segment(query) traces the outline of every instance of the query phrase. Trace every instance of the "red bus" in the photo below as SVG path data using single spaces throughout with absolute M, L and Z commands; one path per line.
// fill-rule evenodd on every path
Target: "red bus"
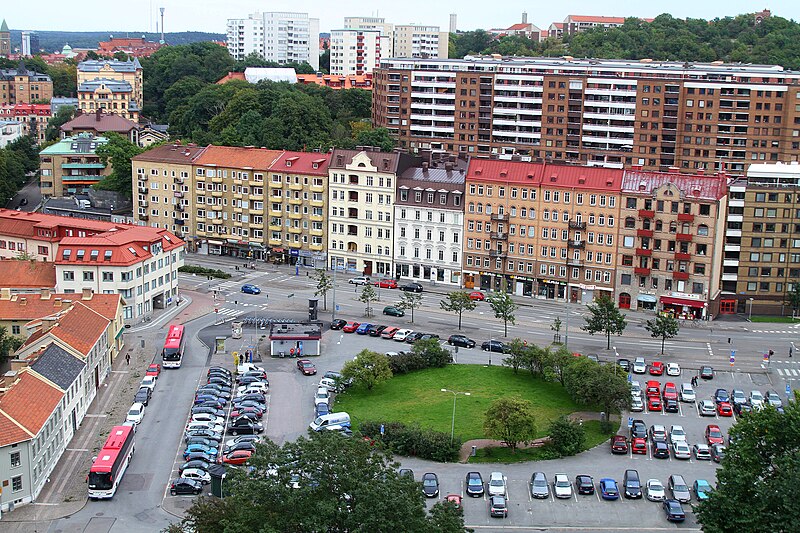
M 162 353 L 162 366 L 165 368 L 180 368 L 184 350 L 184 325 L 172 325 L 169 329 Z
M 107 440 L 92 464 L 88 478 L 88 498 L 93 499 L 109 499 L 113 497 L 134 453 L 134 428 L 130 426 L 114 426 Z

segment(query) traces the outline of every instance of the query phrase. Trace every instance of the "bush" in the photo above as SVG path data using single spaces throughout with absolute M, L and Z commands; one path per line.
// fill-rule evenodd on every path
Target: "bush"
M 203 267 L 190 265 L 185 265 L 178 268 L 179 272 L 186 273 L 199 274 L 221 279 L 227 279 L 231 278 L 231 274 L 225 272 L 217 269 L 211 269 Z
M 384 422 L 384 436 L 380 434 L 381 422 L 367 421 L 360 424 L 359 428 L 362 435 L 369 437 L 381 443 L 394 453 L 399 455 L 410 456 L 441 462 L 457 461 L 462 443 L 460 439 L 454 438 L 452 442 L 449 434 L 428 429 L 423 429 L 416 425 L 411 426 L 398 422 Z
M 582 451 L 585 440 L 585 432 L 582 424 L 564 416 L 561 416 L 552 422 L 549 429 L 550 442 L 549 444 L 555 452 L 562 456 L 567 456 L 574 455 Z
M 436 339 L 429 339 L 431 340 L 417 341 L 413 346 L 412 351 L 408 352 L 402 352 L 390 357 L 390 367 L 394 375 L 403 374 L 428 368 L 441 368 L 452 362 L 452 355 L 447 349 L 442 347 Z

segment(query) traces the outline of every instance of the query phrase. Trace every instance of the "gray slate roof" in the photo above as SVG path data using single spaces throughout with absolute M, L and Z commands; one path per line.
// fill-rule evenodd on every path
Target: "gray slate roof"
M 31 366 L 32 369 L 57 385 L 63 390 L 67 390 L 74 382 L 80 374 L 85 366 L 84 362 L 69 353 L 56 344 L 51 343 Z
M 107 64 L 116 72 L 134 72 L 142 68 L 137 58 L 132 61 L 104 60 L 87 60 L 78 64 L 78 70 L 82 72 L 99 72 L 103 66 Z
M 94 91 L 102 85 L 104 85 L 113 92 L 118 93 L 126 93 L 132 91 L 132 87 L 128 82 L 104 78 L 95 78 L 97 79 L 82 82 L 78 87 L 78 91 Z

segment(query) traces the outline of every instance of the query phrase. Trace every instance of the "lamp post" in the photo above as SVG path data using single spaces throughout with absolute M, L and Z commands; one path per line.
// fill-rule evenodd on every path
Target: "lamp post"
M 748 321 L 751 321 L 752 314 L 752 310 L 754 298 L 750 297 L 752 298 L 749 298 L 749 304 Z
M 470 396 L 472 394 L 469 392 L 465 392 L 453 391 L 442 387 L 441 392 L 447 392 L 452 393 L 454 398 L 453 407 L 451 429 L 451 445 L 454 438 L 454 429 L 456 406 L 456 400 L 458 395 Z
M 619 366 L 618 359 L 619 361 L 619 357 L 616 346 L 611 347 L 613 348 L 615 354 L 614 369 L 615 377 L 617 374 L 617 367 Z

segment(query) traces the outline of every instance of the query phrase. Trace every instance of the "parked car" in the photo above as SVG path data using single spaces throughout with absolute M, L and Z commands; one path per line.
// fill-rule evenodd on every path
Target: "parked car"
M 411 333 L 406 337 L 405 342 L 409 344 L 412 344 L 423 337 L 424 333 L 419 331 L 415 331 Z
M 215 460 L 215 458 L 203 452 L 192 452 L 184 457 L 184 459 L 187 463 L 193 461 L 203 461 L 209 463 L 213 463 Z
M 749 401 L 752 408 L 757 410 L 763 408 L 765 400 L 762 394 L 758 390 L 754 390 L 750 392 Z
M 664 412 L 675 413 L 679 412 L 679 408 L 678 401 L 674 399 L 666 399 L 663 404 L 663 408 Z
M 230 439 L 225 442 L 225 448 L 226 452 L 232 447 L 239 443 L 244 442 L 250 442 L 255 443 L 260 441 L 261 437 L 257 435 L 241 435 L 234 438 Z
M 683 459 L 687 460 L 691 458 L 691 451 L 688 445 L 685 441 L 678 441 L 673 444 L 673 456 L 677 459 Z
M 578 494 L 587 495 L 594 494 L 594 487 L 593 478 L 588 475 L 577 475 L 575 481 L 575 486 L 577 490 Z
M 724 457 L 726 452 L 726 447 L 721 444 L 715 444 L 711 446 L 711 455 L 714 462 L 720 463 Z
M 648 453 L 647 440 L 643 438 L 633 438 L 631 441 L 631 454 L 640 454 L 645 455 Z
M 382 279 L 373 283 L 376 287 L 394 289 L 398 287 L 398 282 L 394 279 Z
M 655 479 L 648 479 L 646 483 L 646 498 L 650 501 L 663 501 L 665 498 L 665 491 L 664 487 L 659 480 Z
M 469 296 L 470 300 L 477 301 L 483 301 L 485 300 L 485 296 L 483 292 L 479 291 L 473 291 L 469 293 Z
M 220 441 L 222 437 L 221 433 L 211 429 L 205 428 L 201 429 L 186 430 L 184 439 L 187 443 L 191 438 L 202 437 L 207 438 L 213 440 Z
M 258 422 L 253 422 L 245 417 L 241 417 L 230 422 L 227 428 L 227 432 L 235 436 L 239 434 L 263 433 L 263 425 Z
M 508 349 L 507 345 L 501 341 L 497 340 L 491 340 L 482 342 L 481 348 L 483 351 L 487 351 L 501 353 L 507 353 Z
M 668 499 L 663 501 L 662 506 L 667 520 L 673 522 L 683 522 L 685 519 L 685 513 L 682 508 L 681 504 L 678 500 L 674 499 Z
M 152 395 L 152 389 L 145 387 L 141 387 L 137 392 L 134 397 L 134 403 L 140 403 L 146 406 L 148 405 Z
M 368 331 L 368 335 L 372 337 L 379 337 L 381 334 L 388 326 L 384 325 L 372 325 Z
M 648 411 L 657 412 L 662 412 L 662 404 L 660 399 L 656 396 L 649 396 L 647 403 Z
M 711 460 L 711 454 L 709 446 L 705 444 L 699 443 L 695 443 L 692 448 L 694 456 L 698 460 Z
M 670 399 L 678 400 L 678 390 L 675 384 L 671 382 L 667 382 L 664 386 L 662 394 L 662 398 L 665 400 Z
M 630 371 L 631 367 L 631 364 L 629 360 L 625 358 L 619 358 L 621 359 L 617 359 L 616 363 L 622 370 L 626 372 Z
M 655 442 L 652 448 L 652 454 L 654 458 L 663 459 L 669 459 L 670 455 L 669 448 L 668 444 L 664 442 Z
M 781 399 L 777 392 L 773 390 L 768 390 L 765 395 L 767 403 L 774 407 L 778 408 L 784 406 Z
M 342 319 L 336 319 L 331 322 L 330 329 L 333 330 L 341 330 L 347 323 L 347 321 Z
M 458 494 L 449 494 L 445 497 L 445 501 L 453 503 L 458 509 L 462 509 L 462 496 Z
M 240 465 L 246 463 L 250 458 L 253 454 L 251 451 L 243 450 L 237 450 L 224 455 L 221 457 L 220 462 L 227 464 Z
M 199 481 L 202 485 L 209 484 L 211 480 L 211 476 L 207 471 L 195 468 L 188 468 L 183 470 L 180 474 L 182 478 L 196 480 L 194 481 Z
M 381 338 L 386 339 L 392 339 L 395 334 L 399 331 L 399 328 L 395 327 L 387 327 L 381 334 Z
M 730 397 L 727 390 L 723 388 L 717 388 L 714 394 L 714 400 L 716 403 L 727 402 L 730 400 Z
M 200 460 L 194 460 L 192 461 L 184 462 L 179 468 L 179 472 L 182 472 L 187 469 L 192 468 L 199 469 L 207 472 L 212 463 Z
M 644 409 L 644 403 L 641 398 L 641 396 L 632 397 L 630 410 L 633 412 L 642 412 Z
M 406 314 L 404 310 L 396 306 L 386 306 L 383 310 L 383 314 L 386 315 L 398 317 L 402 317 Z
M 366 276 L 357 276 L 359 277 L 352 278 L 348 280 L 349 285 L 350 284 L 359 285 L 368 285 L 370 282 L 370 278 Z
M 182 478 L 178 478 L 173 480 L 170 486 L 170 493 L 174 496 L 180 494 L 190 494 L 197 495 L 202 492 L 202 483 L 194 479 Z
M 717 404 L 717 414 L 721 417 L 733 417 L 733 410 L 729 402 L 722 402 Z
M 709 380 L 713 379 L 714 375 L 714 371 L 712 367 L 710 366 L 705 365 L 700 368 L 700 375 L 701 379 Z
M 649 438 L 654 442 L 660 441 L 663 442 L 667 442 L 668 438 L 666 427 L 659 424 L 651 425 L 649 432 Z
M 258 287 L 254 285 L 250 284 L 244 284 L 241 288 L 241 292 L 248 294 L 252 294 L 256 295 L 261 294 L 261 289 Z
M 632 380 L 630 383 L 631 394 L 632 398 L 638 397 L 641 399 L 643 391 L 642 387 L 640 382 L 636 380 Z
M 638 499 L 642 497 L 641 484 L 638 471 L 634 469 L 627 469 L 624 474 L 623 484 L 624 490 L 624 494 L 627 499 Z
M 400 286 L 399 289 L 403 291 L 419 293 L 423 292 L 423 288 L 421 284 L 412 282 L 413 283 L 408 283 Z
M 477 345 L 475 341 L 463 335 L 458 334 L 454 334 L 449 337 L 447 343 L 452 346 L 458 346 L 468 348 L 473 348 Z
M 647 367 L 644 357 L 637 357 L 634 361 L 632 367 L 632 372 L 635 374 L 645 374 Z
M 194 444 L 200 444 L 211 447 L 211 448 L 215 448 L 219 449 L 220 445 L 220 441 L 214 439 L 202 437 L 190 437 L 186 442 L 187 446 Z
M 414 478 L 413 469 L 402 468 L 398 470 L 398 475 L 401 477 L 405 476 L 409 477 L 413 480 Z
M 688 486 L 681 475 L 674 474 L 670 476 L 668 484 L 672 497 L 682 503 L 690 503 L 691 497 Z
M 242 441 L 237 443 L 236 443 L 229 447 L 225 448 L 225 453 L 229 453 L 234 451 L 245 450 L 250 452 L 255 453 L 256 449 L 255 445 L 255 441 Z
M 300 370 L 303 375 L 315 375 L 317 372 L 316 366 L 308 359 L 299 359 L 296 363 L 297 368 Z
M 630 431 L 631 437 L 638 437 L 647 438 L 647 427 L 643 421 L 639 419 L 634 419 Z
M 723 444 L 725 440 L 721 430 L 719 426 L 715 424 L 708 424 L 705 430 L 705 438 L 708 445 L 719 444 Z
M 154 363 L 149 365 L 146 371 L 146 375 L 149 376 L 153 376 L 157 378 L 159 377 L 161 370 L 161 365 L 157 363 Z
M 204 453 L 213 458 L 217 456 L 218 452 L 217 448 L 212 447 L 200 444 L 191 444 L 186 447 L 183 455 L 185 459 L 193 453 L 199 452 Z
M 614 479 L 610 478 L 601 478 L 599 485 L 602 498 L 606 500 L 617 500 L 619 497 L 619 492 L 618 488 L 617 483 Z
M 572 486 L 566 474 L 561 473 L 554 474 L 553 488 L 554 494 L 556 498 L 564 498 L 564 499 L 572 497 Z
M 542 472 L 533 472 L 530 483 L 530 490 L 532 498 L 545 499 L 549 497 L 549 487 L 546 475 Z
M 324 415 L 330 414 L 330 408 L 328 402 L 319 402 L 315 404 L 315 413 L 316 417 Z
M 698 501 L 703 501 L 708 499 L 712 490 L 712 488 L 708 481 L 704 479 L 696 479 L 693 485 L 693 490 Z
M 682 383 L 680 388 L 679 395 L 681 401 L 684 402 L 692 403 L 696 401 L 696 397 L 694 389 L 690 383 Z
M 150 375 L 146 375 L 142 380 L 140 384 L 140 388 L 142 387 L 146 387 L 151 389 L 152 391 L 155 388 L 157 379 L 155 376 Z
M 625 436 L 620 435 L 616 435 L 611 438 L 610 444 L 611 448 L 611 454 L 628 454 L 628 442 Z
M 132 404 L 126 416 L 126 421 L 132 422 L 136 426 L 141 423 L 145 413 L 145 406 L 141 403 L 137 402 Z
M 372 326 L 372 324 L 368 323 L 361 323 L 357 329 L 356 329 L 355 333 L 359 335 L 367 335 L 369 331 L 369 330 Z
M 433 498 L 439 495 L 439 485 L 438 476 L 434 473 L 427 472 L 422 477 L 422 486 L 424 495 L 429 498 Z
M 414 333 L 413 330 L 407 329 L 401 329 L 396 332 L 392 337 L 393 340 L 399 342 L 404 342 L 410 334 Z
M 508 513 L 507 503 L 505 498 L 501 496 L 492 496 L 489 500 L 489 508 L 491 517 L 496 517 L 505 518 Z
M 473 497 L 482 496 L 484 493 L 484 486 L 481 474 L 479 472 L 473 471 L 466 474 L 465 484 L 466 490 L 466 494 Z
M 739 389 L 732 389 L 730 392 L 730 401 L 734 404 L 743 404 L 748 402 L 747 398 L 743 390 Z
M 347 322 L 347 324 L 346 325 L 342 327 L 342 331 L 346 333 L 352 333 L 356 331 L 356 330 L 360 325 L 360 323 L 356 322 Z
M 666 374 L 669 376 L 680 376 L 681 374 L 681 368 L 678 363 L 672 362 L 671 362 L 667 364 L 666 369 Z
M 701 416 L 715 416 L 716 412 L 716 407 L 715 403 L 711 400 L 703 400 L 698 403 L 698 411 Z
M 664 371 L 664 366 L 663 362 L 659 361 L 655 361 L 650 364 L 649 369 L 649 374 L 655 376 L 659 376 L 663 375 Z
M 488 490 L 489 496 L 506 496 L 506 477 L 500 472 L 495 471 L 490 474 L 490 478 L 488 484 Z

